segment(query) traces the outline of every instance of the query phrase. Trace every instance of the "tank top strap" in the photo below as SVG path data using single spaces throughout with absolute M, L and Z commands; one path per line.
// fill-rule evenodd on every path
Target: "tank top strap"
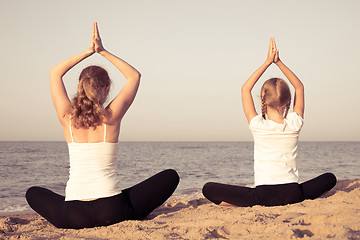
M 74 142 L 72 131 L 71 124 L 71 117 L 70 115 L 69 124 L 69 130 L 72 142 Z
M 103 142 L 106 142 L 106 125 L 104 122 L 104 137 Z

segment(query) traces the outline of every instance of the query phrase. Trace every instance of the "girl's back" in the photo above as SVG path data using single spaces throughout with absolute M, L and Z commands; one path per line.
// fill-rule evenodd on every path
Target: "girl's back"
M 260 115 L 253 118 L 250 123 L 250 129 L 252 132 L 254 140 L 254 162 L 255 184 L 256 186 L 266 184 L 279 184 L 293 182 L 298 182 L 298 171 L 296 167 L 296 160 L 298 140 L 299 133 L 303 124 L 303 119 L 295 113 L 293 112 L 287 115 L 283 124 L 280 124 L 268 119 L 266 120 Z
M 268 56 L 265 62 L 250 77 L 244 84 L 241 89 L 243 107 L 245 115 L 249 123 L 249 127 L 253 134 L 254 140 L 254 162 L 255 188 L 232 185 L 210 182 L 205 184 L 203 188 L 203 193 L 205 197 L 216 204 L 225 203 L 243 207 L 257 205 L 272 206 L 289 204 L 303 201 L 305 199 L 314 199 L 332 188 L 336 183 L 336 178 L 332 173 L 327 173 L 304 183 L 298 185 L 298 171 L 296 167 L 296 159 L 299 133 L 303 124 L 304 100 L 304 88 L 302 83 L 290 69 L 285 66 L 279 58 L 274 39 L 271 38 L 268 52 Z M 277 78 L 273 78 L 266 81 L 263 85 L 261 92 L 261 114 L 257 114 L 254 104 L 251 92 L 254 86 L 261 76 L 273 62 L 277 65 L 295 89 L 293 113 L 289 113 L 291 98 L 291 93 L 287 84 L 284 80 Z

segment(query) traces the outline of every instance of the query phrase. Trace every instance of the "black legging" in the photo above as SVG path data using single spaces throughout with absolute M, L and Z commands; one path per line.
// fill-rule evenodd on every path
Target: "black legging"
M 226 202 L 241 207 L 245 207 L 257 205 L 270 206 L 276 206 L 290 204 L 300 202 L 306 199 L 315 199 L 335 186 L 337 180 L 334 174 L 330 173 L 326 173 L 301 184 L 295 183 L 272 185 L 263 185 L 252 188 L 232 185 L 210 182 L 205 184 L 202 190 L 204 196 L 215 204 L 219 204 L 222 202 Z
M 65 197 L 55 193 L 47 189 L 39 187 L 32 187 L 26 191 L 26 198 L 29 206 L 55 226 L 59 228 L 71 228 L 76 229 L 111 225 L 126 220 L 142 220 L 150 213 L 166 201 L 174 192 L 179 182 L 179 176 L 175 170 L 169 169 L 161 172 L 130 188 L 123 190 L 120 194 L 110 197 L 97 199 L 90 201 L 65 201 Z

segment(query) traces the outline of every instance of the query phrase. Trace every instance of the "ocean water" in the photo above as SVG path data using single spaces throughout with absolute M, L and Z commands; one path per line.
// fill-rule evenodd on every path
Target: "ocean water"
M 209 181 L 252 186 L 253 182 L 253 142 L 121 142 L 118 157 L 119 170 L 118 175 L 122 188 L 127 188 L 165 169 L 170 168 L 176 169 L 181 178 L 180 183 L 172 198 L 195 198 L 201 196 L 201 189 L 204 184 Z M 67 144 L 63 142 L 0 142 L 0 213 L 20 212 L 30 210 L 24 196 L 27 189 L 31 186 L 42 186 L 50 189 L 60 194 L 64 194 L 65 186 L 68 176 L 68 159 Z M 299 142 L 297 162 L 300 174 L 300 181 L 305 181 L 325 172 L 333 172 L 339 180 L 360 178 L 360 142 Z

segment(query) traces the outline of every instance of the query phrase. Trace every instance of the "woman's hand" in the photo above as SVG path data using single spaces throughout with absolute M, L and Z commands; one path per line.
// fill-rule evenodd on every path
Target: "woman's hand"
M 95 28 L 93 27 L 92 35 L 90 45 L 87 51 L 87 52 L 91 54 L 95 53 Z
M 92 37 L 91 40 L 90 45 L 88 49 L 88 52 L 92 54 L 96 52 L 98 53 L 105 50 L 102 44 L 102 43 L 98 29 L 97 24 L 97 22 L 94 22 L 93 25 Z
M 94 50 L 95 52 L 99 53 L 105 50 L 102 44 L 101 38 L 99 32 L 97 24 L 97 22 L 94 22 L 93 25 L 93 34 Z

